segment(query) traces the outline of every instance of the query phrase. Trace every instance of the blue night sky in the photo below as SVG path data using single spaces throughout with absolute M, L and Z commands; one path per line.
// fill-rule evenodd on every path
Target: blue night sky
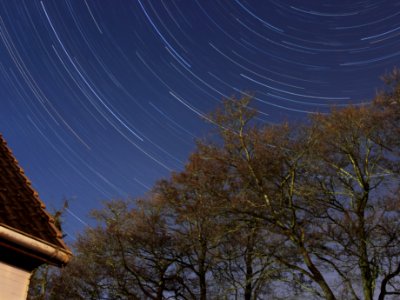
M 343 1 L 268 0 L 258 1 L 233 0 L 227 1 L 201 0 L 42 0 L 1 0 L 0 8 L 0 131 L 50 211 L 61 207 L 64 198 L 69 199 L 70 207 L 65 217 L 64 229 L 71 241 L 90 219 L 87 212 L 100 207 L 101 200 L 143 195 L 156 180 L 167 176 L 173 170 L 181 170 L 193 146 L 195 138 L 204 137 L 212 127 L 203 121 L 202 115 L 210 112 L 226 97 L 248 91 L 255 94 L 255 106 L 260 112 L 260 122 L 275 123 L 284 120 L 302 120 L 311 112 L 326 112 L 330 106 L 362 103 L 370 100 L 382 85 L 378 77 L 398 64 L 400 56 L 400 1 L 391 0 Z

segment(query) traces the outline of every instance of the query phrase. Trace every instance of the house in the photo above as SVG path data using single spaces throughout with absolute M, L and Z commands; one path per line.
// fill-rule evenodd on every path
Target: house
M 0 299 L 26 299 L 31 274 L 34 269 L 43 264 L 49 264 L 59 266 L 63 266 L 70 260 L 72 253 L 63 241 L 61 232 L 55 225 L 54 220 L 49 213 L 45 211 L 45 206 L 32 186 L 17 162 L 2 136 L 0 134 Z

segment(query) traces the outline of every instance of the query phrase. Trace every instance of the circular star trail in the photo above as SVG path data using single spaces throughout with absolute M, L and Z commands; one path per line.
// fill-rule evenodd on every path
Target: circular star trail
M 61 207 L 63 199 L 69 199 L 70 205 L 64 227 L 71 240 L 89 220 L 87 213 L 98 206 L 104 199 L 143 195 L 158 178 L 168 176 L 169 172 L 181 169 L 197 138 L 204 136 L 211 126 L 203 120 L 225 97 L 249 93 L 255 95 L 254 105 L 260 113 L 260 121 L 270 123 L 304 118 L 310 113 L 327 112 L 332 105 L 339 106 L 364 103 L 372 98 L 381 84 L 378 77 L 396 66 L 400 56 L 400 2 L 390 0 L 372 1 L 279 1 L 275 0 L 255 1 L 148 0 L 114 1 L 75 0 L 11 1 L 0 1 L 0 130 L 50 211 Z

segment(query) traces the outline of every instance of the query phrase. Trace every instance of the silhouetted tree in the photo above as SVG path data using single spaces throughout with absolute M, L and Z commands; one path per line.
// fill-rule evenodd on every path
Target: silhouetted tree
M 356 299 L 372 300 L 374 296 L 381 300 L 400 295 L 400 72 L 395 70 L 386 76 L 387 88 L 368 105 L 350 106 L 343 109 L 333 108 L 329 114 L 318 114 L 299 124 L 264 125 L 258 122 L 249 96 L 229 99 L 209 117 L 218 128 L 218 137 L 212 141 L 199 142 L 182 171 L 173 173 L 170 178 L 158 182 L 145 198 L 132 201 L 114 201 L 106 203 L 104 209 L 93 213 L 99 225 L 82 233 L 75 246 L 76 254 L 72 262 L 59 274 L 54 274 L 48 295 L 58 299 L 222 299 L 294 299 L 299 298 Z

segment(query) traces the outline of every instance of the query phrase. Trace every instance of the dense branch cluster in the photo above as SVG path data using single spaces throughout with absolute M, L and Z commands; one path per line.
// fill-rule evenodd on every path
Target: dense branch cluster
M 388 88 L 367 105 L 333 109 L 330 114 L 317 114 L 300 124 L 265 125 L 256 122 L 256 112 L 250 106 L 250 98 L 229 99 L 210 118 L 218 127 L 218 138 L 213 142 L 199 142 L 183 171 L 172 174 L 169 179 L 158 181 L 146 197 L 132 201 L 113 201 L 106 203 L 103 210 L 94 212 L 99 225 L 82 233 L 75 246 L 75 259 L 61 273 L 53 273 L 46 296 L 62 299 L 271 299 L 395 299 L 400 296 L 400 77 L 396 70 L 387 78 Z

